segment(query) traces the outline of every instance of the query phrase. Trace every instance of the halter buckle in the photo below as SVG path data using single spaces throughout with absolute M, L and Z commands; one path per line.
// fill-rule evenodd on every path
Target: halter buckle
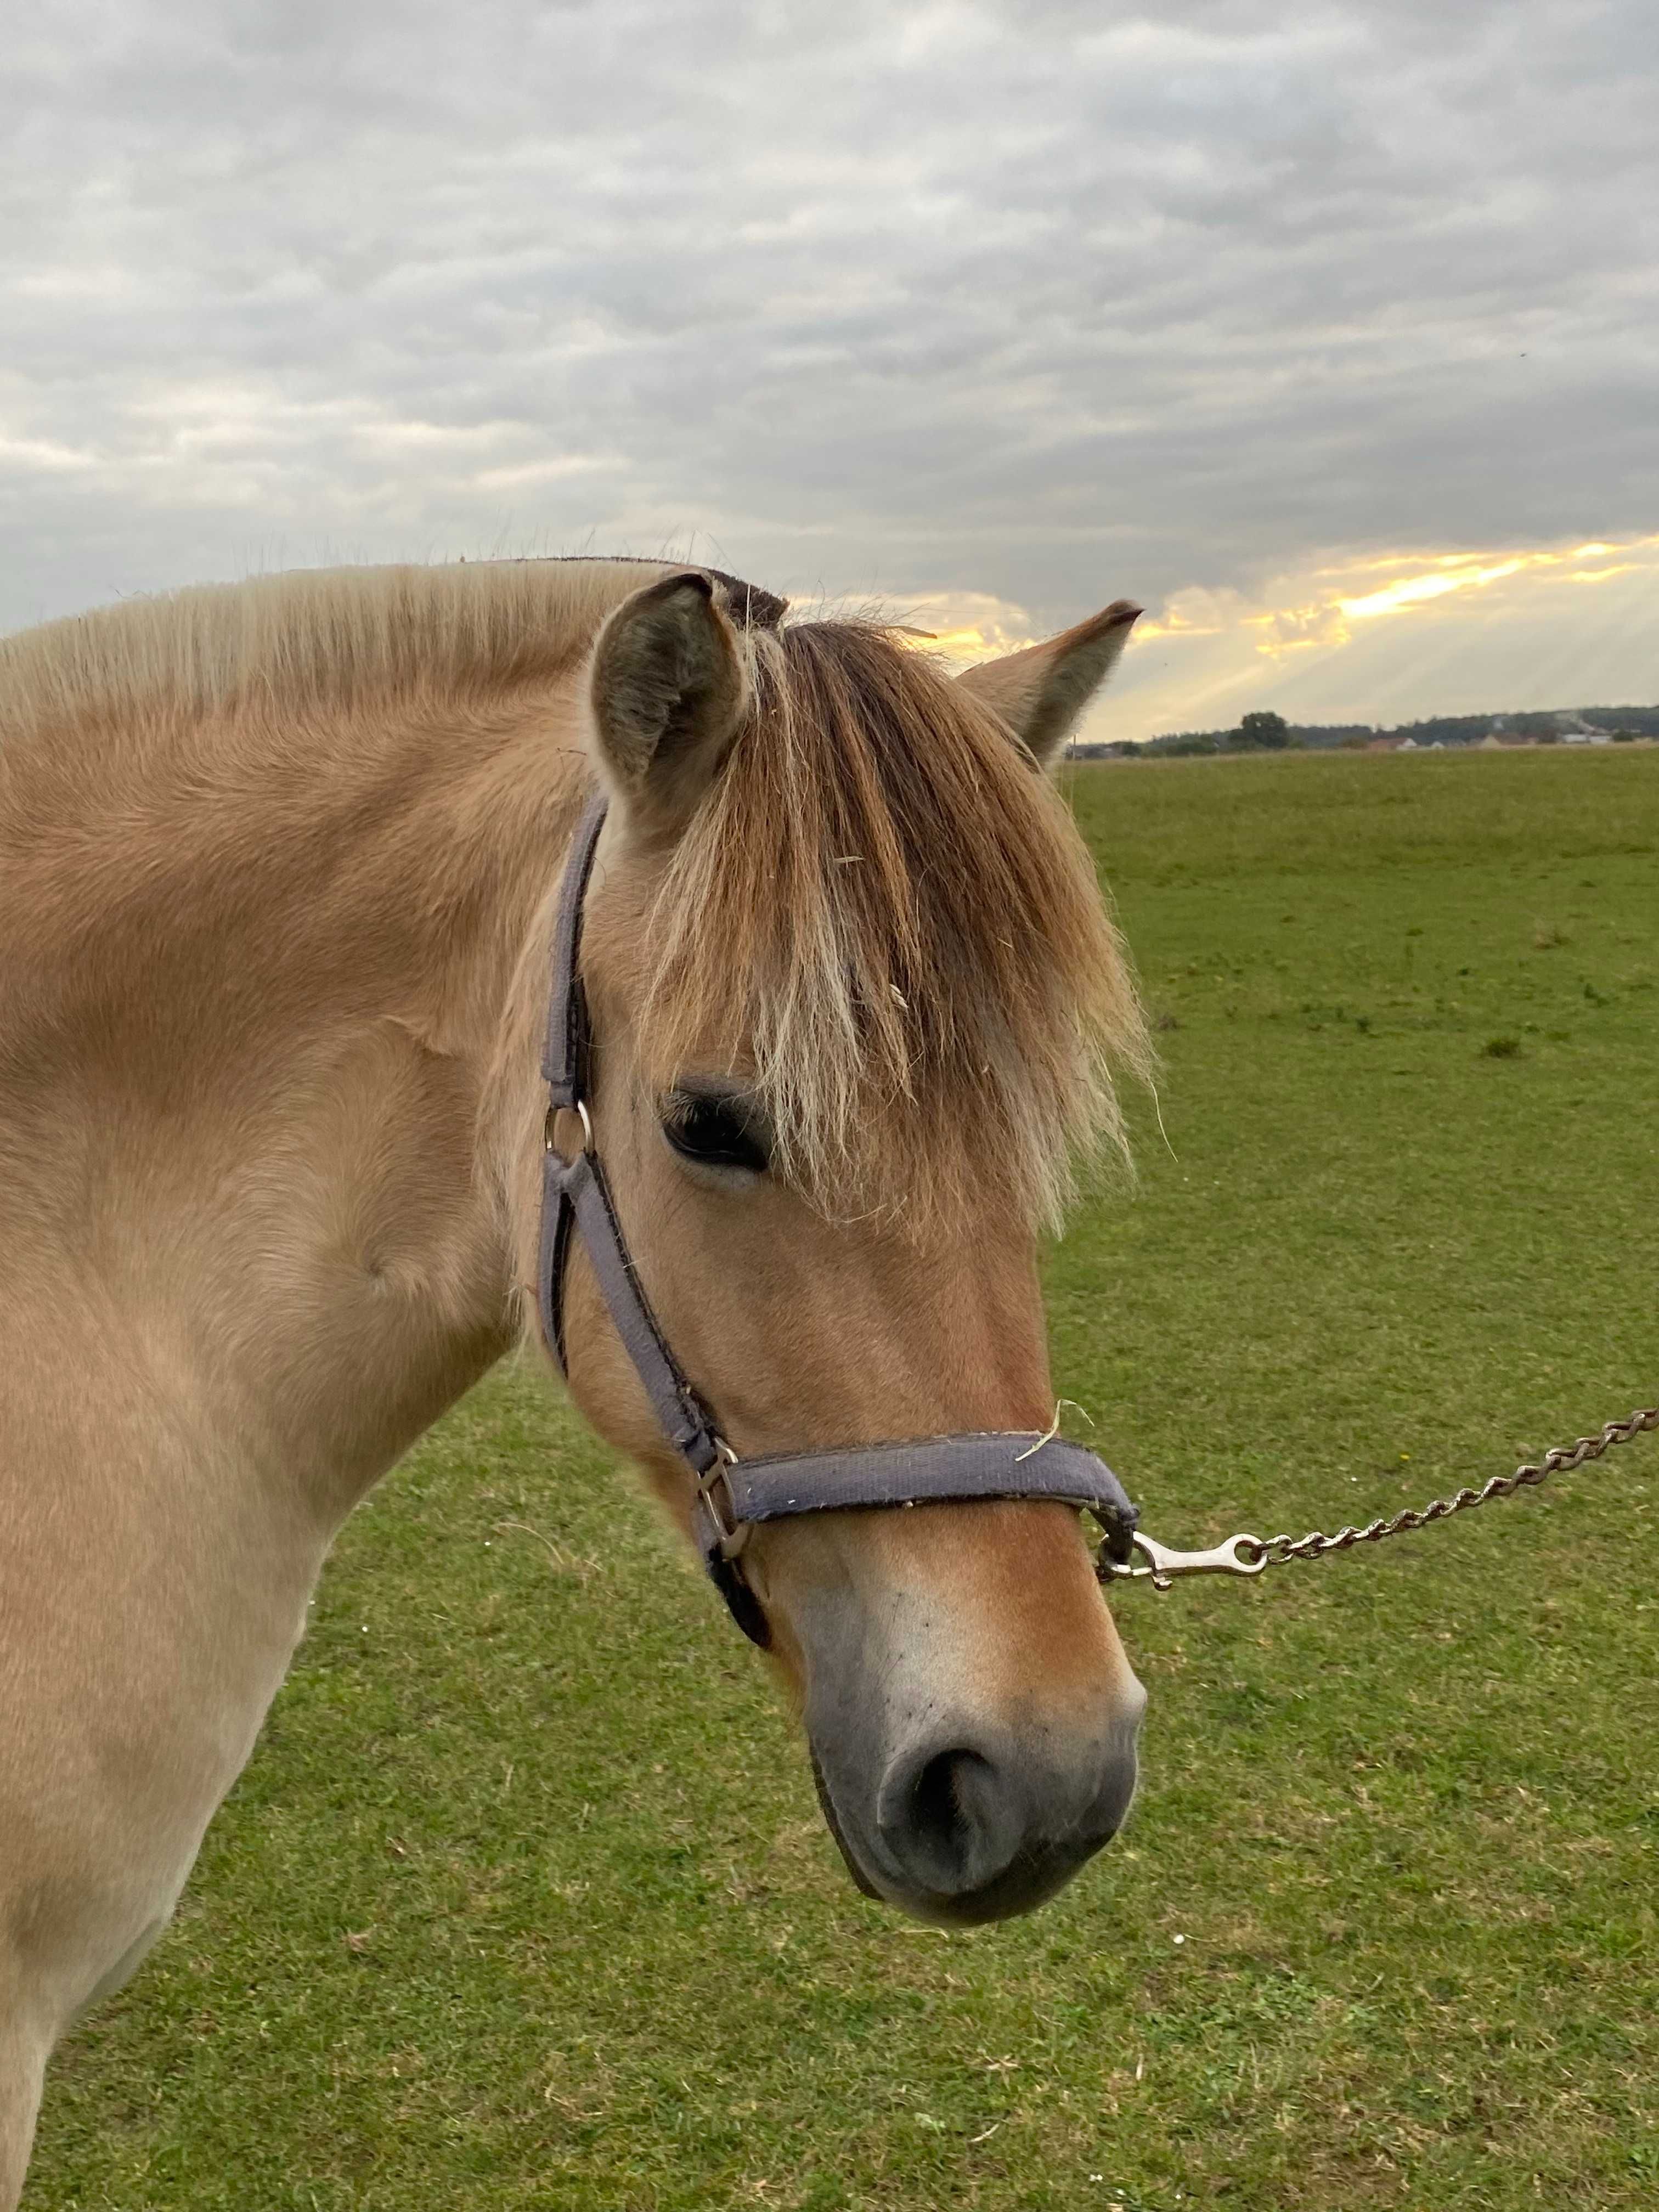
M 721 1558 L 729 1561 L 736 1559 L 745 1546 L 750 1532 L 750 1524 L 736 1517 L 735 1504 L 726 1477 L 727 1468 L 737 1465 L 737 1455 L 723 1438 L 715 1437 L 718 1459 L 698 1478 L 697 1496 L 712 1522 Z M 715 1486 L 724 1485 L 726 1510 L 723 1510 Z

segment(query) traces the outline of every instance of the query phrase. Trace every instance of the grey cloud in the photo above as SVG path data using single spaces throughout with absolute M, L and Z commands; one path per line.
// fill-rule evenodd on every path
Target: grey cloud
M 1057 622 L 1111 593 L 1240 584 L 1326 549 L 1537 539 L 1652 528 L 1659 514 L 1659 349 L 1652 278 L 1656 64 L 1647 0 L 1522 0 L 1458 9 L 1382 0 L 1312 8 L 1194 0 L 1146 15 L 1056 0 L 909 7 L 611 0 L 605 6 L 108 3 L 37 16 L 10 55 L 3 120 L 18 155 L 0 187 L 0 624 L 256 562 L 593 545 L 646 551 L 696 532 L 727 562 L 786 589 L 986 590 Z

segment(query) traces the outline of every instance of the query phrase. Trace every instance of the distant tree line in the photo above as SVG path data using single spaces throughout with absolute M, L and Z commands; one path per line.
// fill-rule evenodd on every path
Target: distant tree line
M 1632 737 L 1659 736 L 1659 707 L 1641 708 L 1632 706 L 1431 718 L 1395 728 L 1387 733 L 1399 739 L 1411 735 L 1419 745 L 1437 742 L 1446 744 L 1478 743 L 1490 733 L 1544 743 L 1559 741 L 1575 725 L 1614 735 L 1624 732 Z
M 1115 744 L 1102 750 L 1146 756 L 1182 757 L 1281 750 L 1300 747 L 1331 747 L 1352 738 L 1365 743 L 1375 733 L 1366 726 L 1292 726 L 1279 714 L 1267 709 L 1245 713 L 1237 726 L 1225 730 L 1168 733 L 1138 745 Z
M 1659 705 L 1431 717 L 1390 727 L 1368 725 L 1293 725 L 1273 710 L 1256 710 L 1243 715 L 1239 725 L 1231 729 L 1165 733 L 1142 744 L 1125 740 L 1085 743 L 1073 748 L 1075 757 L 1188 757 L 1304 749 L 1361 749 L 1383 737 L 1398 744 L 1409 737 L 1419 749 L 1438 744 L 1449 747 L 1477 744 L 1491 734 L 1541 744 L 1560 743 L 1570 733 L 1592 728 L 1619 739 L 1659 737 Z

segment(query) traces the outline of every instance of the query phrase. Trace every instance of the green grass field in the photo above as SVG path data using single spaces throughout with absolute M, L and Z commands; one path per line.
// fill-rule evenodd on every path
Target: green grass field
M 259 1752 L 211 1833 L 175 1926 L 125 1994 L 86 2023 L 55 2062 L 27 2207 L 398 2212 L 465 2208 L 1651 2208 L 1659 2197 L 1659 1448 L 1647 1439 L 1560 1486 L 1380 1550 L 1265 1578 L 1121 1595 L 1118 1618 L 1150 1694 L 1142 1793 L 1127 1834 L 1035 1919 L 960 1936 L 917 1929 L 855 1895 L 821 1826 L 803 1753 L 716 1601 L 538 1376 L 492 1377 L 349 1526 Z M 1056 1375 L 1164 1539 L 1179 1543 L 1362 1518 L 1488 1474 L 1659 1394 L 1659 750 L 1204 761 L 1079 769 L 1073 788 L 1161 1023 L 1163 1127 L 1136 1106 L 1139 1186 L 1085 1207 L 1049 1267 Z

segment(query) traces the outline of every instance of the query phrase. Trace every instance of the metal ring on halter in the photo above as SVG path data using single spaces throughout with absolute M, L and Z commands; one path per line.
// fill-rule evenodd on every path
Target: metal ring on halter
M 578 1097 L 572 1106 L 550 1105 L 544 1121 L 544 1152 L 568 1160 L 592 1152 L 593 1132 L 590 1114 L 585 1101 Z M 580 1121 L 583 1140 L 574 1154 L 565 1154 L 556 1140 L 555 1128 L 559 1115 L 574 1110 Z

